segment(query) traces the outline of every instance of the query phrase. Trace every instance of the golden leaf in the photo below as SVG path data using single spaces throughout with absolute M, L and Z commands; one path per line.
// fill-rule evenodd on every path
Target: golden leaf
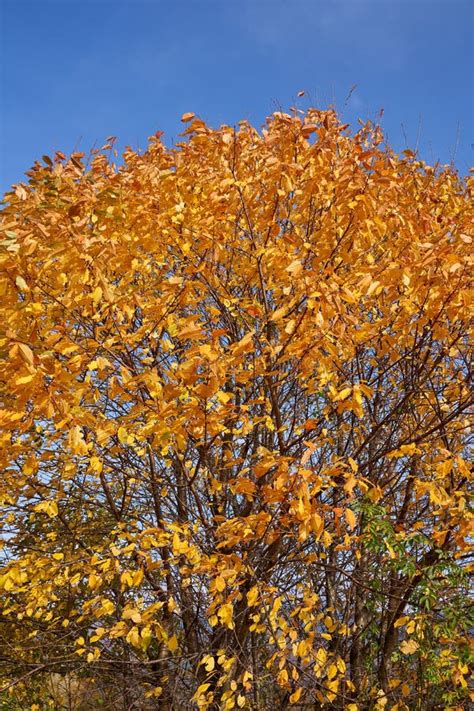
M 249 607 L 253 607 L 256 603 L 258 599 L 259 595 L 258 587 L 257 586 L 253 586 L 247 593 L 247 602 Z
M 231 629 L 235 628 L 234 627 L 233 620 L 233 607 L 232 603 L 226 603 L 217 609 L 217 615 L 222 624 L 226 626 Z
M 214 670 L 215 666 L 215 660 L 213 656 L 211 655 L 207 655 L 203 658 L 202 662 L 207 672 L 211 672 Z
M 353 531 L 357 524 L 357 518 L 354 512 L 350 509 L 346 509 L 344 514 L 347 522 L 352 531 Z
M 226 583 L 223 577 L 222 576 L 218 576 L 215 581 L 215 586 L 218 591 L 222 592 L 226 587 Z
M 294 692 L 289 696 L 289 702 L 293 704 L 298 702 L 302 694 L 303 690 L 301 687 Z
M 335 402 L 342 401 L 348 398 L 353 390 L 349 387 L 345 387 L 347 388 L 344 388 L 340 391 L 333 397 L 333 401 Z
M 18 350 L 21 357 L 27 364 L 32 365 L 34 364 L 34 356 L 33 352 L 29 346 L 23 343 L 18 343 Z
M 418 650 L 419 646 L 419 645 L 415 640 L 411 639 L 409 640 L 404 640 L 400 645 L 400 650 L 401 650 L 403 654 L 407 655 L 412 654 Z
M 29 291 L 29 287 L 27 283 L 24 278 L 20 275 L 18 275 L 15 280 L 15 282 L 18 288 L 22 291 Z
M 93 291 L 91 295 L 92 297 L 93 302 L 97 305 L 102 298 L 102 296 L 103 292 L 101 287 L 97 286 Z
M 168 640 L 167 645 L 170 651 L 173 652 L 177 651 L 178 647 L 178 640 L 176 636 L 177 635 L 174 635 Z

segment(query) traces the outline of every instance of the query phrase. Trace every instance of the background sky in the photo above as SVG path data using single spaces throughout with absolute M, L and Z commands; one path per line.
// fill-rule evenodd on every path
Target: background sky
M 374 119 L 383 108 L 382 126 L 395 150 L 418 147 L 421 157 L 429 162 L 454 163 L 463 175 L 474 164 L 473 97 L 473 0 L 1 0 L 1 60 L 0 193 L 7 191 L 42 154 L 76 149 L 87 153 L 94 144 L 101 146 L 109 134 L 119 137 L 119 147 L 146 148 L 147 137 L 162 129 L 169 145 L 182 130 L 181 113 L 193 111 L 213 125 L 232 124 L 245 117 L 258 127 L 271 112 L 294 105 L 298 91 L 305 90 L 307 95 L 297 103 L 302 109 L 309 103 L 322 109 L 332 103 L 355 128 L 359 117 Z

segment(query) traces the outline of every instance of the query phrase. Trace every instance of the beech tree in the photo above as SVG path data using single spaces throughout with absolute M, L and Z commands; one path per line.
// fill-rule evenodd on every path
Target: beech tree
M 464 709 L 469 702 L 468 680 L 470 613 L 468 593 L 471 390 L 470 290 L 474 183 L 447 166 L 430 167 L 408 150 L 397 156 L 384 142 L 380 127 L 368 122 L 351 133 L 332 109 L 273 113 L 261 131 L 246 122 L 214 129 L 187 113 L 181 142 L 166 148 L 158 132 L 143 153 L 127 149 L 119 166 L 113 138 L 98 152 L 44 157 L 5 197 L 1 214 L 0 331 L 0 509 L 2 532 L 0 562 L 0 670 L 4 709 L 348 709 Z

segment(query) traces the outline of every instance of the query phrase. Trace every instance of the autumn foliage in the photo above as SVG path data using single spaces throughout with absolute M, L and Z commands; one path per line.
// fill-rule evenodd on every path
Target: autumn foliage
M 398 156 L 385 145 L 379 127 L 368 123 L 352 134 L 333 111 L 274 113 L 260 132 L 246 122 L 214 129 L 187 113 L 183 141 L 168 149 L 156 134 L 143 154 L 126 149 L 121 166 L 114 164 L 113 140 L 90 156 L 57 154 L 32 167 L 28 181 L 6 194 L 1 217 L 0 266 L 0 516 L 0 671 L 4 708 L 19 709 L 349 709 L 464 709 L 468 705 L 469 621 L 468 589 L 470 373 L 472 353 L 469 335 L 473 182 L 447 167 L 429 167 L 408 150 Z

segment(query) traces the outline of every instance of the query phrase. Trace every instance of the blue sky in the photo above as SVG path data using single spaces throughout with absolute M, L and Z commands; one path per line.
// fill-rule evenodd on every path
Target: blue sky
M 418 146 L 422 158 L 430 162 L 455 163 L 462 175 L 474 164 L 473 97 L 473 1 L 467 0 L 1 0 L 1 96 L 2 111 L 0 167 L 0 189 L 2 193 L 19 180 L 36 159 L 57 149 L 89 151 L 93 144 L 102 145 L 109 134 L 119 137 L 119 146 L 146 147 L 147 137 L 162 129 L 169 144 L 179 136 L 181 113 L 192 110 L 211 124 L 232 123 L 246 117 L 259 126 L 271 111 L 295 105 L 297 91 L 306 90 L 306 98 L 298 100 L 302 108 L 309 102 L 321 108 L 333 103 L 354 126 L 358 118 L 374 118 L 383 107 L 382 125 L 396 150 Z M 353 85 L 357 86 L 345 106 L 345 99 Z

